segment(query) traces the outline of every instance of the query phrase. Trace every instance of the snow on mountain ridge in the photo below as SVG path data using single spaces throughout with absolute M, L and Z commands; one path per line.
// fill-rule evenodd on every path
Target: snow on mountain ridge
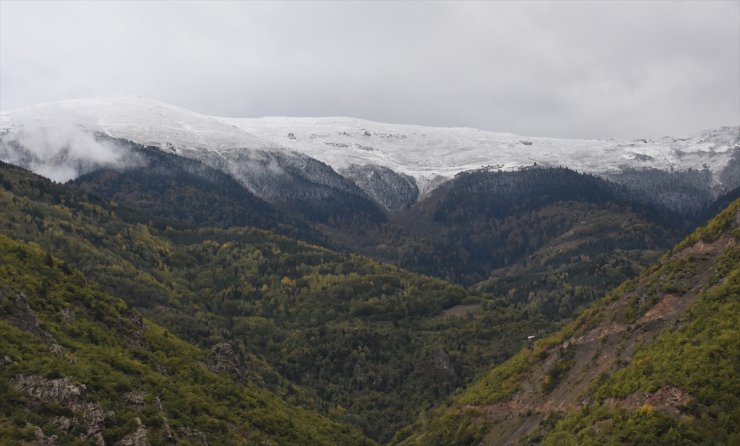
M 352 165 L 374 164 L 389 168 L 415 178 L 423 194 L 434 185 L 429 183 L 438 177 L 451 178 L 459 172 L 489 167 L 494 169 L 511 170 L 534 164 L 569 167 L 582 172 L 600 174 L 621 170 L 627 167 L 638 169 L 650 167 L 666 170 L 686 170 L 705 166 L 716 176 L 729 161 L 733 150 L 740 145 L 740 127 L 726 127 L 703 132 L 694 137 L 682 139 L 664 138 L 658 141 L 637 140 L 633 141 L 566 139 L 521 136 L 509 133 L 498 133 L 469 128 L 443 128 L 381 123 L 349 118 L 258 118 L 224 120 L 259 137 L 319 159 L 338 169 L 346 169 Z
M 422 196 L 444 181 L 463 171 L 485 168 L 511 170 L 535 164 L 568 167 L 581 172 L 601 175 L 626 169 L 655 168 L 668 171 L 708 168 L 715 181 L 740 147 L 740 126 L 708 130 L 687 138 L 662 138 L 658 140 L 594 140 L 529 137 L 462 127 L 446 128 L 384 123 L 344 117 L 310 118 L 271 117 L 255 118 L 230 118 L 209 116 L 141 97 L 123 97 L 106 99 L 83 99 L 42 104 L 4 112 L 0 116 L 0 135 L 37 127 L 67 125 L 173 151 L 189 157 L 212 158 L 214 152 L 227 161 L 239 152 L 248 151 L 278 152 L 297 159 L 302 154 L 326 163 L 337 171 L 352 171 L 352 166 L 379 166 L 414 178 Z
M 128 139 L 141 144 L 175 149 L 194 147 L 217 151 L 226 148 L 248 147 L 253 148 L 264 148 L 263 141 L 216 118 L 138 96 L 127 96 L 123 97 L 98 99 L 79 99 L 45 103 L 3 112 L 0 121 L 0 131 L 15 127 L 31 129 L 38 127 L 55 127 L 67 125 L 73 125 L 84 130 L 103 133 L 113 137 Z

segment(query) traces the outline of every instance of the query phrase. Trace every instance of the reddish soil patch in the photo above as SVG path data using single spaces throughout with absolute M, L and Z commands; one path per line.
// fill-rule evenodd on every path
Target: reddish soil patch
M 613 322 L 607 325 L 601 325 L 593 329 L 586 334 L 571 341 L 571 344 L 577 345 L 596 341 L 616 333 L 625 332 L 629 326 L 615 322 Z
M 646 405 L 654 408 L 660 411 L 676 416 L 680 414 L 680 407 L 685 405 L 693 399 L 692 395 L 681 389 L 671 386 L 665 386 L 652 393 L 646 393 L 636 392 L 622 399 L 611 398 L 606 401 L 607 405 L 615 407 L 622 407 L 627 409 L 634 410 Z
M 686 258 L 693 255 L 712 254 L 718 253 L 726 250 L 736 243 L 734 237 L 728 235 L 724 235 L 710 243 L 706 243 L 703 241 L 699 241 L 692 245 L 679 251 L 674 255 L 682 258 Z
M 674 319 L 678 314 L 683 312 L 687 299 L 681 299 L 674 295 L 668 294 L 663 297 L 660 301 L 646 312 L 636 323 L 640 325 L 656 320 Z

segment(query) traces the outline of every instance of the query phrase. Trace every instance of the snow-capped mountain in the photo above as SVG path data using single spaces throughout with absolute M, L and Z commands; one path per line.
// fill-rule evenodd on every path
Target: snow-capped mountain
M 141 97 L 122 97 L 106 99 L 81 99 L 42 104 L 3 112 L 0 116 L 0 159 L 20 164 L 49 176 L 49 162 L 60 167 L 73 162 L 86 166 L 106 163 L 121 164 L 120 156 L 98 156 L 92 139 L 80 141 L 67 135 L 77 133 L 105 135 L 159 148 L 202 161 L 229 173 L 258 195 L 269 200 L 279 200 L 285 192 L 275 189 L 286 185 L 274 179 L 285 176 L 354 194 L 362 192 L 389 209 L 405 207 L 460 172 L 479 169 L 512 170 L 531 165 L 561 166 L 618 180 L 622 172 L 655 169 L 669 171 L 705 170 L 710 186 L 717 194 L 740 185 L 740 127 L 722 127 L 683 138 L 666 137 L 656 140 L 589 140 L 530 137 L 465 128 L 443 128 L 381 123 L 352 118 L 224 118 L 205 115 Z M 60 179 L 74 177 L 75 169 L 66 169 Z
M 160 102 L 137 96 L 128 96 L 108 99 L 82 99 L 45 103 L 4 112 L 0 116 L 0 133 L 11 132 L 26 129 L 76 127 L 86 131 L 103 133 L 112 136 L 131 140 L 137 143 L 162 147 L 195 148 L 216 151 L 223 149 L 243 147 L 262 148 L 263 144 L 262 140 L 241 130 L 219 118 L 211 117 Z
M 423 193 L 439 184 L 440 177 L 448 179 L 460 172 L 488 167 L 493 169 L 510 170 L 535 164 L 554 166 L 566 166 L 584 173 L 602 174 L 629 168 L 639 169 L 648 167 L 664 170 L 682 170 L 707 168 L 716 176 L 725 167 L 740 144 L 740 127 L 723 127 L 686 138 L 665 137 L 659 140 L 588 140 L 527 137 L 506 133 L 497 133 L 469 128 L 439 128 L 408 125 L 386 124 L 351 118 L 259 118 L 255 119 L 230 119 L 226 121 L 262 139 L 309 155 L 341 170 L 353 165 L 379 165 L 413 177 Z

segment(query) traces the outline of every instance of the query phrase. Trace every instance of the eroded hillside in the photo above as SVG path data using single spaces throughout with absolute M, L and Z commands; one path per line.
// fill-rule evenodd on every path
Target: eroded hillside
M 636 279 L 622 285 L 564 329 L 549 338 L 532 342 L 510 360 L 498 366 L 451 401 L 450 406 L 438 409 L 395 440 L 405 444 L 600 444 L 612 441 L 635 444 L 668 444 L 691 443 L 736 444 L 740 404 L 740 387 L 736 379 L 740 355 L 740 245 L 740 200 L 736 200 L 721 214 L 694 233 Z

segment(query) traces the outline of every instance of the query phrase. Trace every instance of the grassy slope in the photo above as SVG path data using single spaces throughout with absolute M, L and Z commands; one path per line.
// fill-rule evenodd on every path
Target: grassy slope
M 740 200 L 736 200 L 724 211 L 681 243 L 637 279 L 624 283 L 569 325 L 549 338 L 535 342 L 453 398 L 448 407 L 440 409 L 396 437 L 397 442 L 412 444 L 516 444 L 520 442 L 543 442 L 547 444 L 675 444 L 687 443 L 737 444 L 740 414 L 740 389 L 736 379 L 740 362 L 740 309 L 737 304 L 740 293 Z

